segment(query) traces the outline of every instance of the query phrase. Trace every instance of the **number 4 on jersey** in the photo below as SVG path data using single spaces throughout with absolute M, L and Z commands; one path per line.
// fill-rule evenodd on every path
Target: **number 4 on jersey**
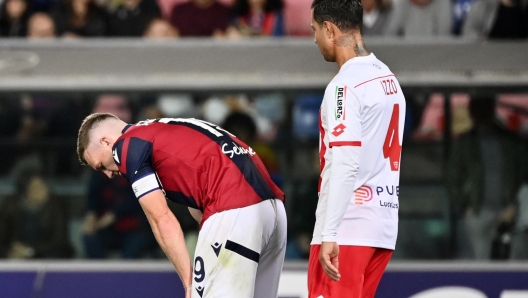
M 383 154 L 385 159 L 389 158 L 390 166 L 392 171 L 398 171 L 399 169 L 402 146 L 399 142 L 399 104 L 395 104 L 393 110 L 389 125 L 388 130 L 385 141 L 383 147 Z

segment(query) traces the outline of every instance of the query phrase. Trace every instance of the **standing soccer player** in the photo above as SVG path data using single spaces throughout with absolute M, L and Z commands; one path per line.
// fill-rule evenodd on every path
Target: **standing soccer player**
M 279 279 L 284 259 L 286 243 L 286 216 L 283 202 L 284 194 L 271 180 L 260 159 L 251 148 L 228 132 L 213 124 L 195 119 L 167 118 L 143 121 L 131 126 L 112 114 L 98 113 L 87 117 L 80 128 L 77 147 L 80 160 L 95 169 L 103 172 L 110 178 L 116 175 L 122 175 L 128 179 L 146 215 L 158 242 L 178 272 L 186 291 L 186 298 L 227 297 L 247 297 L 264 298 L 277 297 Z M 196 249 L 193 272 L 180 225 L 167 205 L 166 198 L 189 207 L 190 212 L 200 223 L 201 228 Z
M 338 63 L 339 71 L 326 89 L 320 112 L 320 153 L 321 171 L 319 185 L 319 198 L 309 263 L 308 284 L 310 298 L 341 298 L 348 297 L 361 298 L 374 297 L 379 282 L 395 248 L 398 225 L 398 202 L 400 161 L 406 103 L 397 79 L 388 67 L 367 50 L 361 35 L 363 11 L 360 0 L 314 0 L 312 4 L 312 27 L 318 47 L 325 60 Z

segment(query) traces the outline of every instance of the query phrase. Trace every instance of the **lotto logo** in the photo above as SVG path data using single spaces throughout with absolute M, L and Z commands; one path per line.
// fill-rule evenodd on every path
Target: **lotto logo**
M 333 128 L 332 134 L 336 137 L 337 137 L 343 133 L 346 127 L 345 125 L 341 124 L 340 124 Z
M 360 187 L 354 192 L 354 196 L 355 204 L 358 205 L 363 205 L 363 203 L 370 201 L 373 199 L 373 195 L 372 188 L 368 186 L 364 185 Z

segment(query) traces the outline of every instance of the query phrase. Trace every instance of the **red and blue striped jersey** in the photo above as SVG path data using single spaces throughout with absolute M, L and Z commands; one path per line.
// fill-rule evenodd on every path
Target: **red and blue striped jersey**
M 121 173 L 131 184 L 138 199 L 150 192 L 160 188 L 169 200 L 201 210 L 203 214 L 202 223 L 211 215 L 223 211 L 248 206 L 272 198 L 284 200 L 284 194 L 272 181 L 261 160 L 250 147 L 230 133 L 215 125 L 201 120 L 178 118 L 164 118 L 152 120 L 142 121 L 134 125 L 128 125 L 113 146 L 113 157 Z

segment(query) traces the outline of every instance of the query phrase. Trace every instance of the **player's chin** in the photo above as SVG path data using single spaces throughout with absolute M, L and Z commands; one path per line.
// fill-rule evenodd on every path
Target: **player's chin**
M 323 54 L 324 59 L 328 62 L 335 62 L 335 57 L 332 56 L 327 54 Z

